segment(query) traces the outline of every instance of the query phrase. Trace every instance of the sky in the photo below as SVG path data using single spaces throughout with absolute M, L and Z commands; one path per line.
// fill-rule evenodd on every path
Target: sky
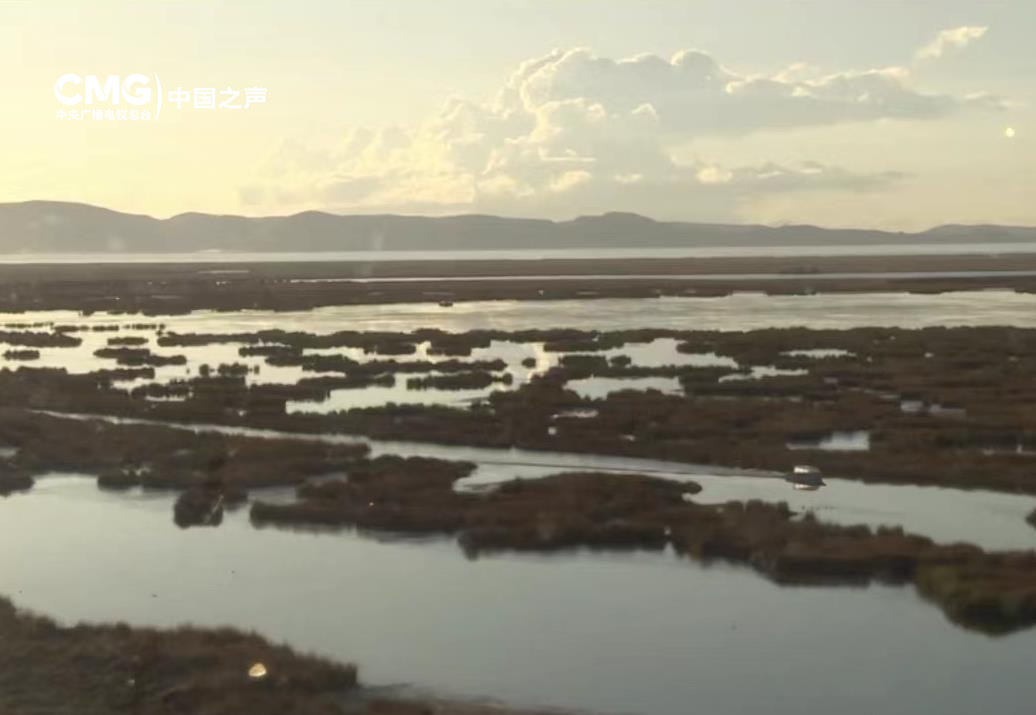
M 312 209 L 338 213 L 493 214 L 563 219 L 612 211 L 632 211 L 660 219 L 918 230 L 946 223 L 1036 224 L 1036 47 L 1031 41 L 1036 5 L 1030 1 L 686 0 L 370 0 L 267 2 L 0 2 L 0 86 L 4 97 L 0 138 L 0 202 L 40 199 L 74 201 L 163 217 L 187 212 L 278 216 Z M 148 79 L 87 103 L 88 76 L 122 82 L 135 73 Z M 214 88 L 232 107 L 194 108 L 196 88 Z M 129 103 L 144 88 L 152 94 L 142 106 Z M 125 120 L 105 118 L 104 110 L 128 112 Z M 244 106 L 248 88 L 265 100 Z M 171 93 L 190 97 L 178 109 Z M 66 74 L 81 80 L 54 86 Z

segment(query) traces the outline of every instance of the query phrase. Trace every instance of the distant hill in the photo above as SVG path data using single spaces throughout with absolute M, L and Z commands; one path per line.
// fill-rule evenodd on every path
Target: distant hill
M 1036 241 L 1036 228 L 999 226 L 943 226 L 917 233 L 832 229 L 810 226 L 780 226 L 661 222 L 635 214 L 611 213 L 560 222 L 479 215 L 424 217 L 392 215 L 335 215 L 318 212 L 306 212 L 290 216 L 257 218 L 189 213 L 163 219 L 117 212 L 84 204 L 34 201 L 0 204 L 0 253 L 172 253 L 206 251 L 305 252 L 376 250 L 503 250 L 532 249 L 814 246 L 1023 242 Z

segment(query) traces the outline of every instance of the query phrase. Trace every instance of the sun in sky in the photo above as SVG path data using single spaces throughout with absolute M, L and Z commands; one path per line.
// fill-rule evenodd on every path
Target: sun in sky
M 1012 139 L 1016 136 L 1016 132 L 1014 128 L 1009 126 L 1004 129 L 1004 136 L 1008 139 Z

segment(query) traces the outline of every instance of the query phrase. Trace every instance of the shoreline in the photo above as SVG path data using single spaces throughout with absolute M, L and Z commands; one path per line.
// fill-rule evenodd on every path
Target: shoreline
M 68 627 L 33 612 L 21 610 L 5 597 L 0 595 L 0 698 L 0 708 L 5 712 L 46 712 L 55 715 L 85 712 L 132 713 L 204 712 L 208 715 L 280 715 L 286 712 L 338 715 L 547 715 L 543 710 L 514 709 L 501 705 L 451 700 L 422 692 L 409 693 L 405 687 L 366 686 L 358 681 L 356 666 L 296 652 L 290 647 L 273 643 L 257 634 L 226 628 L 177 627 L 160 629 L 114 624 L 78 623 Z
M 1036 255 L 995 256 L 653 259 L 436 261 L 289 263 L 109 264 L 46 264 L 0 265 L 0 312 L 55 310 L 131 312 L 174 315 L 197 310 L 225 311 L 251 309 L 286 311 L 335 306 L 410 303 L 451 303 L 490 300 L 523 300 L 528 301 L 611 298 L 720 297 L 740 291 L 773 295 L 888 292 L 936 293 L 998 289 L 1036 293 Z
M 289 259 L 273 261 L 251 261 L 242 253 L 243 260 L 221 260 L 180 263 L 164 261 L 158 256 L 152 261 L 77 263 L 51 262 L 0 263 L 0 280 L 11 280 L 29 273 L 34 278 L 72 279 L 92 277 L 99 280 L 145 274 L 160 276 L 220 273 L 241 275 L 241 271 L 266 278 L 307 277 L 453 277 L 537 275 L 650 274 L 658 275 L 699 274 L 789 273 L 795 274 L 861 272 L 1036 270 L 1036 253 L 997 253 L 992 246 L 989 254 L 932 254 L 836 256 L 619 257 L 579 258 L 558 257 L 453 259 L 448 257 L 426 259 L 396 258 L 386 251 L 378 260 L 340 260 L 302 261 Z

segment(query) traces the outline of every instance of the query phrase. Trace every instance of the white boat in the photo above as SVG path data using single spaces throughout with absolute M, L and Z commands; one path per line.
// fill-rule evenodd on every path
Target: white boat
M 820 469 L 816 467 L 807 465 L 796 465 L 791 472 L 785 475 L 785 480 L 793 485 L 794 489 L 808 491 L 814 491 L 825 485 L 822 474 Z

